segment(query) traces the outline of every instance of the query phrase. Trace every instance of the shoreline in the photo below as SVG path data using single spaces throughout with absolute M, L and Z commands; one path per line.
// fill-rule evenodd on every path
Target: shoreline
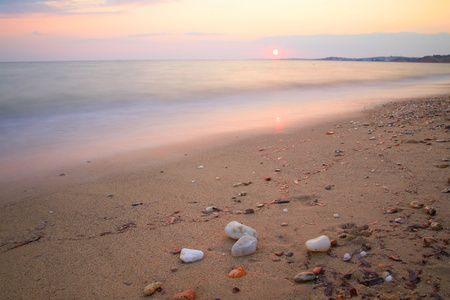
M 157 299 L 170 299 L 178 292 L 194 288 L 199 299 L 231 299 L 294 298 L 317 299 L 350 295 L 396 299 L 402 295 L 450 298 L 450 268 L 448 255 L 449 211 L 449 194 L 441 192 L 448 187 L 449 168 L 443 167 L 449 147 L 449 95 L 433 97 L 436 101 L 417 99 L 383 104 L 360 113 L 331 122 L 319 123 L 290 132 L 239 138 L 226 145 L 211 145 L 205 149 L 191 149 L 181 156 L 156 165 L 138 162 L 145 154 L 132 156 L 132 167 L 103 173 L 108 164 L 89 165 L 93 170 L 67 176 L 56 174 L 30 182 L 29 188 L 21 186 L 2 195 L 8 201 L 1 201 L 0 254 L 1 289 L 5 298 L 23 298 L 33 294 L 38 298 L 118 298 L 144 298 L 143 287 L 152 282 L 161 281 L 163 289 L 150 297 Z M 258 231 L 258 248 L 254 254 L 240 258 L 231 257 L 230 250 L 234 242 L 224 234 L 224 226 L 234 219 Z M 329 253 L 305 254 L 304 241 L 324 234 L 339 242 Z M 188 264 L 169 252 L 179 247 L 203 250 L 206 256 L 200 261 Z M 298 273 L 311 270 L 321 265 L 326 273 L 312 282 L 298 284 L 291 279 Z M 410 206 L 411 201 L 434 207 L 438 213 L 432 216 Z M 238 266 L 244 267 L 248 275 L 238 278 L 228 278 L 227 273 Z M 381 276 L 388 271 L 394 280 L 390 282 L 366 283 Z M 368 243 L 367 258 L 361 259 L 359 253 Z M 211 205 L 222 210 L 211 213 L 202 212 Z M 440 223 L 444 229 L 431 230 L 432 222 Z M 426 237 L 432 238 L 430 245 L 422 247 Z M 284 204 L 271 204 L 278 199 L 290 201 Z M 347 262 L 342 259 L 346 252 L 353 258 Z M 281 251 L 292 256 L 274 254 Z M 241 291 L 232 293 L 235 286 Z M 252 208 L 253 213 L 243 213 Z M 238 183 L 248 183 L 234 187 Z

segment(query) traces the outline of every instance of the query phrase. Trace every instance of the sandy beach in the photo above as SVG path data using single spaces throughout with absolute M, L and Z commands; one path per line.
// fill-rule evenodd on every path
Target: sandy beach
M 228 143 L 206 147 L 185 147 L 184 153 L 167 151 L 155 164 L 155 155 L 143 152 L 103 162 L 89 161 L 74 167 L 64 166 L 52 173 L 0 185 L 0 299 L 171 299 L 179 292 L 194 289 L 199 299 L 450 299 L 450 262 L 448 249 L 450 225 L 450 95 L 441 95 L 420 99 L 408 99 L 378 106 L 359 113 L 300 128 L 296 131 L 244 138 L 233 136 Z M 236 241 L 225 235 L 224 228 L 230 221 L 237 221 L 256 230 L 258 234 L 257 251 L 248 256 L 232 257 L 231 248 Z M 305 241 L 325 234 L 337 244 L 325 253 L 311 253 L 305 250 Z M 181 262 L 177 249 L 196 249 L 204 252 L 203 259 L 190 263 Z M 298 273 L 311 271 L 320 266 L 324 270 L 313 280 L 301 284 L 292 280 Z M 162 282 L 162 287 L 150 296 L 145 296 L 144 287 L 153 282 Z M 246 276 L 229 279 L 228 272 L 240 266 L 246 270 Z M 343 259 L 348 252 L 351 259 Z M 384 280 L 390 274 L 392 281 Z

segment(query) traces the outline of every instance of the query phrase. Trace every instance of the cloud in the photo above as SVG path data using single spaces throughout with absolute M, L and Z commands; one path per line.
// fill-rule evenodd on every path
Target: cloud
M 256 42 L 258 44 L 282 47 L 297 55 L 303 55 L 302 58 L 319 58 L 329 56 L 360 57 L 397 55 L 404 56 L 420 56 L 434 54 L 448 54 L 450 47 L 450 33 L 445 33 L 425 34 L 409 32 L 400 32 L 398 33 L 376 33 L 362 34 L 330 35 L 326 34 L 320 35 L 275 36 L 259 38 Z
M 43 34 L 37 31 L 35 31 L 34 30 L 33 35 L 37 35 L 40 36 Z
M 222 34 L 216 33 L 209 33 L 193 32 L 188 32 L 184 33 L 184 35 L 195 36 L 207 36 L 220 35 Z
M 162 33 L 154 33 L 138 34 L 131 34 L 127 36 L 129 37 L 150 37 L 161 36 L 168 35 L 168 33 L 164 33 L 164 32 Z
M 31 13 L 40 13 L 64 15 L 67 14 L 85 14 L 108 13 L 117 13 L 124 12 L 127 8 L 158 3 L 161 2 L 174 1 L 176 0 L 70 0 L 66 1 L 52 0 L 0 0 L 0 16 L 3 17 L 14 16 Z

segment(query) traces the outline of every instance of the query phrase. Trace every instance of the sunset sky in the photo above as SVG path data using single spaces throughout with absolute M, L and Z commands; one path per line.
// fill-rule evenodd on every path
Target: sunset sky
M 0 0 L 0 61 L 106 60 L 115 59 L 261 59 L 284 58 L 318 58 L 330 56 L 361 57 L 398 55 L 403 56 L 420 56 L 438 54 L 450 54 L 450 0 L 368 0 L 364 1 L 354 0 L 239 0 L 67 0 L 57 1 L 35 0 Z M 278 54 L 274 55 L 273 49 L 278 49 Z

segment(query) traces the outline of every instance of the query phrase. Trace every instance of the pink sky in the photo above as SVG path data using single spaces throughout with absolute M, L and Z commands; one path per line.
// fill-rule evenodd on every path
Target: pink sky
M 420 56 L 438 54 L 450 54 L 450 0 L 403 0 L 351 1 L 321 0 L 317 1 L 295 0 L 247 0 L 243 1 L 225 0 L 108 0 L 66 0 L 62 1 L 28 0 L 2 0 L 0 4 L 0 61 L 67 60 L 132 59 L 257 59 L 298 57 L 303 58 L 317 58 L 329 56 L 363 57 L 396 55 L 405 56 Z M 274 57 L 272 49 L 278 49 L 279 54 Z

